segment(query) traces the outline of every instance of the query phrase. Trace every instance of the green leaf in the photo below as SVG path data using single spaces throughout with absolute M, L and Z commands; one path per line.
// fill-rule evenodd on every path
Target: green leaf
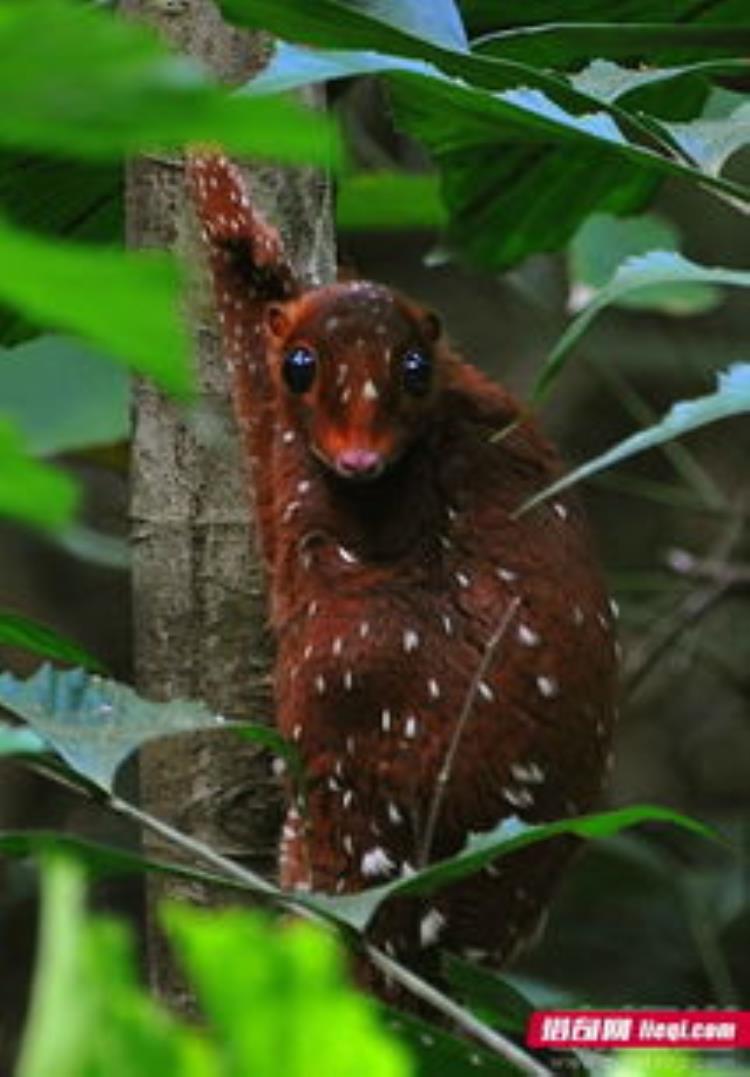
M 469 1005 L 478 1016 L 487 1023 L 506 1032 L 524 1033 L 530 1016 L 534 1009 L 533 1004 L 495 972 L 452 954 L 444 954 L 443 969 L 455 995 Z
M 620 264 L 630 257 L 654 250 L 676 250 L 680 242 L 679 232 L 672 223 L 651 213 L 625 219 L 595 213 L 588 219 L 570 244 L 568 255 L 571 275 L 576 285 L 572 298 L 575 302 L 575 309 L 580 309 L 581 296 L 590 301 L 595 292 L 612 278 Z M 674 315 L 691 315 L 705 312 L 717 306 L 722 300 L 722 291 L 711 285 L 687 284 L 678 283 L 659 285 L 624 295 L 613 305 L 638 309 L 651 309 Z
M 95 242 L 121 243 L 124 229 L 123 185 L 123 168 L 121 163 L 82 162 L 64 158 L 11 152 L 0 150 L 0 203 L 4 214 L 17 226 L 28 227 L 34 231 L 66 238 Z M 12 308 L 0 306 L 0 343 L 9 346 L 38 335 L 39 328 Z
M 112 362 L 108 356 L 95 354 L 76 341 L 61 337 L 43 336 L 11 349 L 0 349 L 0 407 L 22 431 L 27 448 L 33 455 L 44 456 L 126 440 L 129 435 L 129 380 L 125 370 Z
M 245 84 L 237 93 L 248 97 L 265 97 L 298 89 L 302 86 L 361 75 L 380 73 L 390 67 L 399 69 L 406 61 L 374 51 L 326 50 L 303 48 L 281 40 L 275 42 L 274 51 L 269 62 L 258 75 Z M 413 65 L 420 70 L 427 67 L 417 62 Z
M 506 0 L 500 9 L 496 0 L 461 0 L 462 11 L 473 33 L 496 30 L 502 27 L 559 25 L 563 27 L 568 25 L 601 21 L 602 15 L 612 15 L 612 8 L 602 0 L 567 0 L 563 6 L 556 0 L 536 0 L 532 8 L 525 0 Z M 712 4 L 703 4 L 689 8 L 676 7 L 673 0 L 621 0 L 616 9 L 617 23 L 612 25 L 617 29 L 651 20 L 663 24 L 672 24 L 677 10 L 681 24 L 707 26 L 732 26 L 740 40 L 746 40 L 747 28 L 747 9 L 744 0 L 725 0 Z
M 74 512 L 78 499 L 77 488 L 71 479 L 61 472 L 29 458 L 24 451 L 22 440 L 13 425 L 4 419 L 0 409 L 0 516 L 4 515 L 43 529 L 59 529 L 69 522 Z
M 460 51 L 468 51 L 468 41 L 459 10 L 453 0 L 432 0 L 428 7 L 422 0 L 367 0 L 361 1 L 344 0 L 343 6 L 351 11 L 364 10 L 370 17 L 439 46 Z
M 26 859 L 31 857 L 43 859 L 51 855 L 60 855 L 77 862 L 93 876 L 109 878 L 144 873 L 174 876 L 227 890 L 236 890 L 246 893 L 253 888 L 228 877 L 175 862 L 171 862 L 138 854 L 125 849 L 105 845 L 67 834 L 50 831 L 24 831 L 0 831 L 0 854 L 9 857 Z M 37 755 L 49 752 L 50 746 L 30 730 L 16 729 L 0 725 L 0 754 L 7 731 L 27 734 L 27 741 L 17 738 L 17 748 L 13 748 L 13 740 L 9 741 L 9 754 Z
M 400 4 L 383 0 L 370 0 L 365 4 L 356 4 L 341 0 L 317 0 L 314 5 L 301 0 L 287 0 L 283 5 L 271 0 L 219 0 L 219 7 L 228 19 L 240 25 L 256 29 L 267 29 L 287 41 L 301 42 L 321 48 L 364 49 L 429 59 L 444 50 L 466 56 L 464 34 L 459 30 L 446 33 L 444 29 L 433 36 L 422 30 L 424 5 L 418 0 Z M 449 7 L 441 4 L 436 8 L 445 12 Z
M 223 1047 L 225 1073 L 261 1077 L 307 1077 L 323 1063 L 326 1077 L 404 1077 L 412 1071 L 406 1055 L 378 1026 L 374 1001 L 352 990 L 345 982 L 342 955 L 334 939 L 319 929 L 298 921 L 279 928 L 260 914 L 237 910 L 221 911 L 172 906 L 163 910 L 167 931 L 197 989 L 201 1007 Z
M 736 108 L 729 116 L 718 119 L 697 119 L 687 123 L 670 123 L 665 126 L 683 152 L 693 161 L 710 175 L 718 176 L 730 158 L 742 148 L 750 144 L 750 103 L 745 103 Z
M 183 732 L 218 728 L 225 723 L 222 717 L 211 712 L 201 703 L 175 700 L 167 703 L 156 703 L 142 699 L 129 687 L 81 670 L 58 671 L 44 665 L 26 682 L 6 673 L 0 676 L 0 705 L 27 722 L 48 741 L 72 769 L 105 790 L 111 793 L 117 769 L 130 754 L 151 739 Z
M 217 1057 L 199 1033 L 181 1024 L 152 1000 L 138 982 L 133 944 L 123 925 L 103 918 L 87 920 L 83 876 L 78 865 L 56 856 L 47 862 L 44 877 L 41 934 L 30 1017 L 25 1030 L 16 1077 L 105 1077 L 140 1077 L 147 1074 L 178 1074 L 182 1077 L 220 1077 Z
M 602 103 L 613 103 L 621 100 L 631 94 L 636 94 L 648 87 L 676 81 L 683 82 L 686 78 L 738 74 L 747 66 L 743 60 L 716 60 L 678 66 L 641 69 L 635 69 L 618 65 L 604 59 L 595 59 L 579 73 L 570 76 L 570 82 L 578 91 L 591 97 Z
M 386 1026 L 408 1049 L 416 1064 L 416 1073 L 421 1077 L 476 1077 L 476 1073 L 486 1072 L 493 1075 L 518 1074 L 519 1070 L 494 1053 L 451 1034 L 427 1021 L 404 1012 L 389 1010 Z
M 647 254 L 629 259 L 619 267 L 613 278 L 571 324 L 562 335 L 545 364 L 533 390 L 532 399 L 537 402 L 545 396 L 561 372 L 572 349 L 593 320 L 604 308 L 636 292 L 659 285 L 690 284 L 707 284 L 742 286 L 750 286 L 750 272 L 703 266 L 692 262 L 677 253 L 668 251 L 652 251 Z
M 84 245 L 47 241 L 0 223 L 0 262 L 13 266 L 13 272 L 0 273 L 0 297 L 36 320 L 74 333 L 154 380 L 175 395 L 186 396 L 192 387 L 189 340 L 180 312 L 180 281 L 175 260 L 159 252 L 126 252 Z
M 124 214 L 124 170 L 121 162 L 83 161 L 62 157 L 3 150 L 0 154 L 0 201 L 7 216 L 18 226 L 27 227 L 46 234 L 94 242 L 116 243 L 122 239 Z
M 593 57 L 630 60 L 634 57 L 652 57 L 656 52 L 661 62 L 669 62 L 670 57 L 681 59 L 704 56 L 736 56 L 742 52 L 742 32 L 735 27 L 716 27 L 699 24 L 664 23 L 618 23 L 602 22 L 557 22 L 544 25 L 529 25 L 492 34 L 474 43 L 480 53 L 518 61 L 541 67 L 565 68 Z M 600 6 L 600 13 L 607 10 Z
M 10 147 L 101 159 L 112 158 L 154 147 L 181 149 L 186 142 L 217 142 L 236 152 L 274 157 L 291 162 L 332 163 L 339 150 L 333 127 L 326 117 L 286 100 L 259 102 L 231 95 L 211 83 L 200 67 L 186 58 L 169 51 L 146 26 L 93 6 L 69 0 L 4 0 L 0 25 L 0 53 L 5 58 L 0 71 L 0 99 L 13 102 L 13 107 L 0 109 L 0 142 Z
M 639 453 L 667 442 L 717 420 L 750 412 L 750 363 L 734 364 L 725 372 L 718 374 L 718 387 L 716 392 L 696 399 L 676 403 L 659 423 L 627 438 L 611 449 L 570 472 L 557 482 L 546 488 L 523 505 L 521 511 L 526 511 L 541 502 L 574 484 Z
M 0 645 L 21 648 L 46 657 L 73 664 L 81 665 L 93 671 L 102 672 L 104 668 L 100 662 L 83 648 L 48 627 L 23 616 L 0 608 Z
M 446 224 L 446 214 L 441 201 L 437 177 L 431 174 L 411 174 L 380 172 L 368 172 L 342 177 L 337 187 L 336 219 L 338 227 L 345 230 L 367 230 L 419 228 L 424 229 L 439 229 Z
M 528 825 L 515 818 L 506 821 L 490 831 L 471 835 L 462 851 L 453 857 L 428 866 L 413 874 L 356 894 L 333 898 L 316 893 L 310 903 L 361 931 L 365 929 L 377 909 L 388 897 L 428 894 L 450 883 L 473 874 L 499 858 L 531 845 L 562 835 L 572 835 L 587 839 L 607 837 L 623 829 L 646 822 L 662 822 L 682 827 L 707 838 L 716 836 L 705 825 L 665 808 L 650 806 L 632 806 L 614 811 L 561 820 L 546 824 Z

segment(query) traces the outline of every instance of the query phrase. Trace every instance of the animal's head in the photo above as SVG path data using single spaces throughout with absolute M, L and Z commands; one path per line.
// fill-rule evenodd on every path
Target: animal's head
M 396 461 L 422 430 L 439 397 L 443 375 L 437 347 L 441 329 L 437 317 L 384 287 L 359 280 L 310 291 L 291 301 L 268 306 L 267 323 L 271 347 L 271 362 L 279 393 L 286 394 L 291 408 L 306 428 L 311 449 L 323 463 L 341 477 L 352 480 L 373 480 Z

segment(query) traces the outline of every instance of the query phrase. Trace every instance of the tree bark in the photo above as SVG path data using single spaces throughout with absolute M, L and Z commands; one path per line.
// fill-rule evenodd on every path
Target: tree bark
M 270 642 L 266 633 L 262 576 L 254 548 L 245 474 L 231 412 L 228 385 L 209 304 L 210 292 L 197 273 L 186 299 L 186 314 L 194 333 L 200 396 L 191 414 L 168 401 L 148 382 L 135 386 L 131 478 L 136 688 L 153 699 L 201 698 L 223 715 L 259 721 L 272 720 L 269 687 Z M 141 798 L 145 809 L 262 873 L 272 874 L 281 813 L 279 793 L 268 756 L 226 733 L 169 739 L 145 749 L 141 762 Z M 254 166 L 248 173 L 250 190 L 263 211 L 278 224 L 302 280 L 329 280 L 334 267 L 329 188 L 326 179 L 313 170 Z M 263 66 L 271 49 L 266 35 L 241 33 L 223 24 L 210 0 L 185 0 L 155 5 L 146 0 L 122 0 L 122 9 L 155 25 L 175 46 L 203 60 L 222 81 L 242 82 Z M 181 160 L 161 156 L 139 159 L 130 165 L 127 183 L 127 239 L 130 246 L 178 248 L 190 258 L 197 252 L 189 214 L 185 212 Z M 155 902 L 169 896 L 211 905 L 222 898 L 201 885 L 181 881 L 149 883 L 149 956 L 152 985 L 174 1007 L 189 1011 L 191 1002 L 155 924 Z M 164 853 L 148 838 L 149 851 Z

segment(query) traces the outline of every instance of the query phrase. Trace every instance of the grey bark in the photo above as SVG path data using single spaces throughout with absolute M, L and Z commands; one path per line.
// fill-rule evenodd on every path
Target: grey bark
M 263 582 L 254 547 L 243 465 L 232 419 L 227 380 L 209 307 L 209 290 L 197 273 L 185 306 L 195 339 L 200 400 L 190 416 L 145 382 L 134 387 L 131 494 L 136 685 L 141 694 L 153 699 L 202 698 L 223 715 L 260 721 L 271 720 L 269 668 L 271 649 L 265 628 Z M 280 815 L 279 792 L 266 755 L 228 735 L 199 735 L 164 741 L 145 750 L 141 764 L 141 801 L 146 810 L 259 871 L 272 874 Z M 330 279 L 334 269 L 328 182 L 313 170 L 255 167 L 248 172 L 253 197 L 281 229 L 301 277 L 310 280 Z M 150 3 L 146 0 L 122 0 L 122 9 L 155 25 L 175 46 L 203 60 L 222 81 L 242 82 L 262 66 L 270 51 L 266 35 L 240 33 L 223 24 L 210 0 Z M 127 184 L 127 239 L 131 246 L 178 248 L 194 265 L 199 259 L 184 198 L 180 160 L 161 156 L 139 159 L 130 166 Z M 196 884 L 170 880 L 150 884 L 149 960 L 152 985 L 173 1007 L 190 1009 L 190 1000 L 167 952 L 154 915 L 156 901 L 169 896 L 211 905 L 223 897 Z M 164 853 L 148 838 L 149 850 Z

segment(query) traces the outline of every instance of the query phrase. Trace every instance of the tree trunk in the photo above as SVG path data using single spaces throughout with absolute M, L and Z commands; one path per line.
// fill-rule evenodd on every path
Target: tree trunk
M 201 698 L 221 714 L 257 721 L 271 721 L 269 682 L 270 643 L 265 630 L 263 582 L 249 531 L 251 525 L 244 470 L 230 406 L 228 384 L 208 303 L 209 289 L 195 282 L 186 300 L 187 316 L 194 331 L 200 398 L 192 414 L 172 404 L 145 381 L 135 387 L 132 465 L 133 589 L 136 681 L 139 692 L 153 699 Z M 279 794 L 267 754 L 218 733 L 165 740 L 144 750 L 141 765 L 141 799 L 145 809 L 260 872 L 272 873 L 280 816 Z M 327 181 L 314 171 L 254 167 L 249 174 L 250 189 L 264 212 L 278 224 L 302 279 L 320 281 L 332 277 L 333 255 Z M 240 33 L 224 25 L 209 0 L 189 0 L 156 6 L 146 0 L 122 0 L 123 9 L 156 25 L 174 45 L 206 62 L 223 81 L 242 82 L 263 66 L 271 47 L 266 35 Z M 130 165 L 127 186 L 127 233 L 130 246 L 195 249 L 189 215 L 185 212 L 181 160 L 162 156 L 141 159 Z M 190 1000 L 159 934 L 154 915 L 155 902 L 169 896 L 209 904 L 221 898 L 197 883 L 159 880 L 149 886 L 150 964 L 153 987 L 172 1005 L 189 1010 Z M 148 838 L 149 851 L 164 853 Z

